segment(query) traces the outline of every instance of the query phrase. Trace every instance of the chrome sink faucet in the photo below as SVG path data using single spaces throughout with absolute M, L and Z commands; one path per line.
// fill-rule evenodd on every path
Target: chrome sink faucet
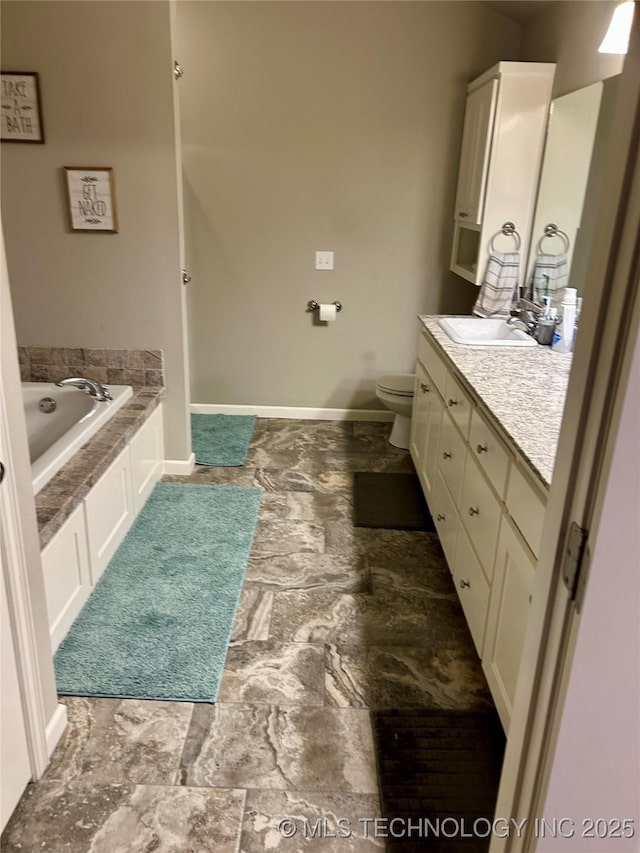
M 535 311 L 520 305 L 520 303 L 514 303 L 510 310 L 510 316 L 506 323 L 513 327 L 521 329 L 534 337 L 538 322 L 538 316 Z
M 84 391 L 90 396 L 98 401 L 103 402 L 109 401 L 113 399 L 109 389 L 98 381 L 82 377 L 70 377 L 57 382 L 55 386 L 62 387 L 74 387 Z

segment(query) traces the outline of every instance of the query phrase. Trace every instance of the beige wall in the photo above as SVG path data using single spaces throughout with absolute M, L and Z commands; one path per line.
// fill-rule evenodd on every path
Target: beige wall
M 46 145 L 2 145 L 2 206 L 18 343 L 25 345 L 156 348 L 164 350 L 168 386 L 166 435 L 168 457 L 186 459 L 190 450 L 187 430 L 184 344 L 182 328 L 175 141 L 174 137 L 172 57 L 169 2 L 2 2 L 2 68 L 40 72 Z M 69 233 L 61 167 L 67 165 L 114 166 L 120 234 L 87 234 Z
M 557 62 L 554 86 L 554 97 L 558 96 L 617 74 L 622 70 L 623 56 L 598 54 L 597 50 L 608 28 L 613 11 L 620 0 L 559 0 L 525 26 L 522 39 L 522 51 L 520 59 L 528 61 Z
M 180 84 L 188 262 L 193 278 L 190 293 L 192 400 L 199 402 L 331 407 L 374 407 L 374 378 L 382 372 L 414 369 L 418 312 L 470 311 L 476 288 L 448 272 L 455 187 L 467 82 L 499 60 L 518 59 L 520 27 L 478 3 L 316 2 L 183 2 L 177 6 L 177 49 L 186 74 Z M 344 308 L 335 324 L 318 328 L 304 309 L 309 299 L 343 302 Z M 314 271 L 314 251 L 335 250 L 335 272 Z

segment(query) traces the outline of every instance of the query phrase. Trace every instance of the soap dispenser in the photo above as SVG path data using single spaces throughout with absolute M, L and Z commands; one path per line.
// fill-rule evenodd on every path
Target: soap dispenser
M 572 351 L 574 338 L 577 306 L 577 290 L 574 288 L 565 288 L 563 299 L 560 311 L 560 317 L 555 329 L 552 345 L 552 350 L 563 353 L 568 353 Z

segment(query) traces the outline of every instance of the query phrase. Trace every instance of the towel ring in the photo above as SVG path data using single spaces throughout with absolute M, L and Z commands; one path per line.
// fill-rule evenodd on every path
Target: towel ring
M 516 243 L 515 248 L 517 252 L 520 248 L 521 242 L 520 236 L 513 222 L 505 222 L 500 230 L 494 234 L 490 241 L 490 251 L 496 251 L 494 244 L 495 239 L 500 235 L 511 236 L 515 239 Z
M 560 230 L 556 224 L 550 223 L 544 227 L 544 233 L 539 240 L 537 246 L 538 255 L 542 253 L 542 243 L 547 238 L 558 237 L 563 241 L 565 254 L 569 251 L 570 245 L 570 241 L 568 236 L 564 231 Z

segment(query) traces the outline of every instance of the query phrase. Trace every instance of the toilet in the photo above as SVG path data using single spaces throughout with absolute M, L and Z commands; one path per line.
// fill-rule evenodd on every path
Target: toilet
M 415 373 L 400 373 L 379 376 L 376 383 L 376 394 L 379 400 L 391 411 L 396 415 L 389 439 L 390 444 L 401 449 L 409 449 L 411 418 L 413 404 Z

